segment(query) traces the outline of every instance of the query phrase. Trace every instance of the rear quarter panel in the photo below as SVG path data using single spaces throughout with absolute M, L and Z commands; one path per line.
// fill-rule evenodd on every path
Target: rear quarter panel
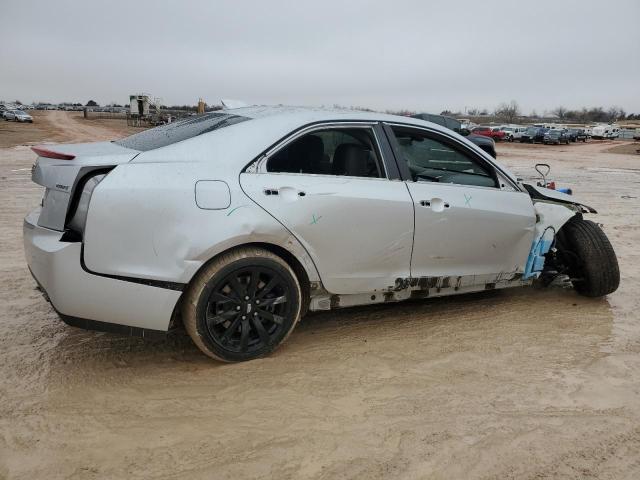
M 319 280 L 313 263 L 302 247 L 283 226 L 245 195 L 240 188 L 237 174 L 226 174 L 210 164 L 182 162 L 170 163 L 132 163 L 116 167 L 95 189 L 90 204 L 84 241 L 84 259 L 86 267 L 93 272 L 130 277 L 187 283 L 204 263 L 215 255 L 232 247 L 253 242 L 264 242 L 281 246 L 296 256 L 305 268 L 311 281 Z M 229 185 L 230 207 L 218 210 L 202 209 L 195 204 L 195 185 L 200 180 L 223 180 Z

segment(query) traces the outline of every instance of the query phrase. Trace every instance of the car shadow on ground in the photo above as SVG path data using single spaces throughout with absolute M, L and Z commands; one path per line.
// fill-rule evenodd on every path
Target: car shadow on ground
M 499 335 L 502 330 L 521 331 L 523 336 L 533 329 L 545 329 L 549 332 L 557 331 L 558 335 L 571 331 L 578 332 L 596 328 L 603 339 L 610 334 L 613 317 L 610 305 L 605 298 L 591 299 L 579 296 L 572 289 L 554 288 L 545 289 L 531 288 L 518 288 L 408 301 L 309 313 L 296 328 L 287 342 L 268 357 L 272 361 L 286 361 L 290 357 L 303 358 L 307 353 L 312 356 L 320 350 L 339 351 L 345 352 L 363 342 L 373 345 L 384 343 L 385 339 L 406 337 L 409 343 L 417 338 L 426 343 L 432 335 L 472 335 L 480 342 L 484 340 L 485 330 L 494 331 L 485 335 Z M 60 323 L 60 339 L 56 347 L 58 354 L 52 356 L 52 361 L 79 366 L 98 363 L 106 365 L 127 366 L 155 364 L 157 368 L 179 364 L 215 368 L 227 365 L 208 358 L 199 351 L 181 326 L 162 339 L 143 339 L 83 330 Z M 567 314 L 567 305 L 574 307 L 575 314 Z

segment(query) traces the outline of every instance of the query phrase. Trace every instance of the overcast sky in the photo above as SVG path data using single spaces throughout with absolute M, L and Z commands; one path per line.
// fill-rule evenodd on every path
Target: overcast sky
M 102 104 L 127 102 L 129 94 L 144 92 L 161 98 L 165 104 L 195 104 L 199 96 L 212 105 L 224 97 L 260 104 L 326 105 L 363 106 L 381 110 L 404 108 L 421 111 L 462 110 L 472 107 L 493 109 L 497 104 L 515 99 L 527 114 L 534 108 L 538 113 L 562 105 L 568 107 L 619 105 L 628 112 L 640 112 L 640 1 L 567 0 L 504 1 L 355 1 L 351 0 L 281 1 L 133 1 L 0 0 L 0 99 L 55 102 L 95 100 Z

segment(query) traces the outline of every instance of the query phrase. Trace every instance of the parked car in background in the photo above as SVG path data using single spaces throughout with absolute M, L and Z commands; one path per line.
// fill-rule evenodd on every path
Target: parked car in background
M 544 128 L 539 128 L 535 136 L 534 135 L 533 143 L 543 143 L 545 134 L 552 129 L 548 128 L 542 127 Z
M 570 140 L 569 136 L 567 134 L 564 130 L 555 129 L 551 129 L 544 133 L 543 140 L 542 140 L 544 144 L 559 144 L 563 143 L 565 144 L 569 144 Z
M 578 128 L 577 130 L 576 128 L 576 141 L 580 141 L 585 142 L 587 141 L 590 135 L 588 134 L 587 130 L 582 128 Z
M 586 142 L 588 135 L 585 129 L 583 128 L 568 128 L 570 129 L 566 129 L 566 132 L 569 137 L 570 141 L 574 142 L 583 141 L 581 142 Z
M 71 325 L 145 337 L 162 334 L 182 323 L 196 345 L 209 357 L 229 362 L 248 360 L 269 354 L 283 342 L 307 312 L 532 285 L 540 277 L 545 285 L 560 277 L 586 297 L 600 297 L 617 290 L 621 276 L 613 247 L 598 224 L 582 217 L 596 211 L 564 193 L 523 182 L 464 138 L 439 125 L 413 118 L 366 112 L 262 106 L 235 109 L 192 117 L 111 142 L 48 145 L 32 148 L 38 156 L 32 170 L 32 180 L 46 189 L 42 202 L 23 221 L 24 250 L 31 274 L 63 320 Z
M 472 134 L 464 125 L 461 121 L 451 117 L 434 114 L 422 113 L 413 115 L 412 118 L 416 118 L 432 122 L 450 129 L 466 137 L 470 141 L 486 152 L 490 154 L 493 158 L 497 158 L 497 153 L 495 147 L 495 143 L 493 139 L 489 137 Z
M 568 137 L 571 143 L 572 142 L 576 142 L 577 140 L 577 129 L 570 128 L 566 128 L 568 129 L 565 129 L 565 133 Z
M 533 127 L 527 127 L 525 131 L 522 134 L 519 140 L 522 143 L 534 143 L 535 138 L 538 136 L 538 132 L 542 129 L 539 127 L 531 126 Z
M 505 140 L 509 141 L 513 141 L 520 140 L 527 127 L 517 126 L 506 126 L 501 128 L 505 133 Z
M 471 133 L 491 138 L 495 141 L 500 141 L 505 139 L 505 133 L 497 127 L 480 126 L 473 129 Z
M 6 120 L 13 120 L 17 122 L 20 122 L 33 123 L 33 119 L 32 116 L 22 110 L 13 110 L 12 112 L 11 110 L 12 118 L 6 118 Z

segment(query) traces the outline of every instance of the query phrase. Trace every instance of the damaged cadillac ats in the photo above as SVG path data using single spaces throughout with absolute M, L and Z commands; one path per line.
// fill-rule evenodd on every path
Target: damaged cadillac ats
M 570 283 L 579 294 L 597 298 L 615 291 L 619 283 L 618 265 L 612 246 L 598 225 L 582 216 L 596 211 L 546 184 L 524 184 L 482 150 L 453 131 L 419 119 L 366 112 L 282 107 L 248 107 L 204 114 L 148 130 L 117 141 L 37 147 L 32 180 L 45 188 L 42 204 L 24 219 L 24 244 L 28 265 L 39 287 L 65 322 L 79 327 L 144 336 L 166 332 L 182 323 L 197 346 L 208 356 L 224 361 L 242 361 L 265 355 L 281 344 L 308 311 L 449 295 L 559 281 Z

